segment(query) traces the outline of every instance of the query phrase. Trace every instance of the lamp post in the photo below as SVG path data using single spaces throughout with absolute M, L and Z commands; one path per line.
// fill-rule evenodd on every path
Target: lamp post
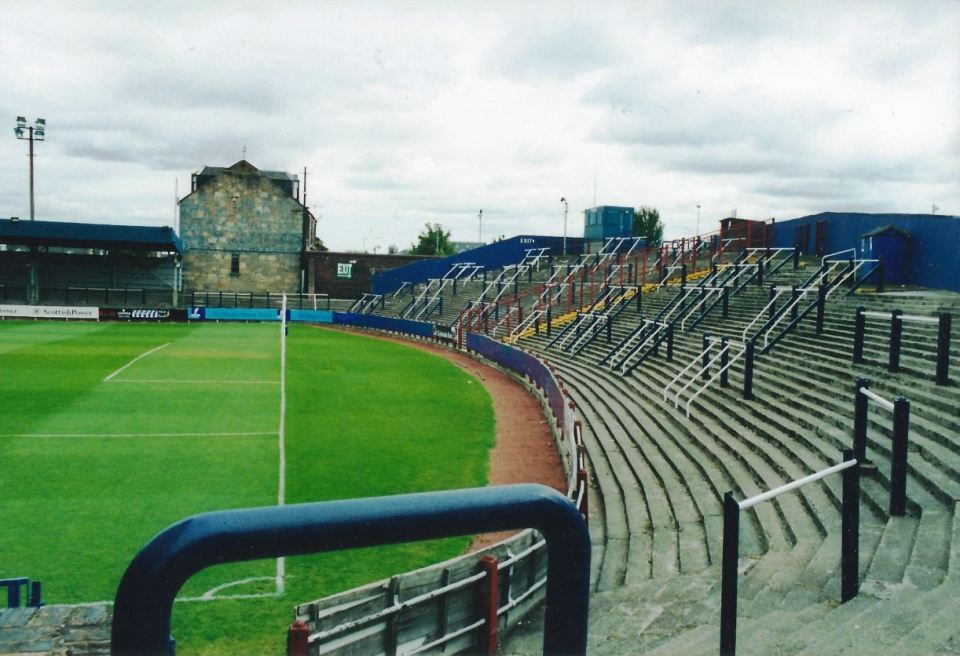
M 568 202 L 566 198 L 562 197 L 560 201 L 563 205 L 563 248 L 562 248 L 564 257 L 567 253 L 567 228 L 568 206 Z
M 696 205 L 697 211 L 697 216 L 696 231 L 695 236 L 699 236 L 700 228 L 700 216 L 701 206 L 702 205 L 698 204 Z
M 482 222 L 483 210 L 480 208 L 478 216 L 478 240 L 481 244 L 483 243 L 482 236 Z
M 45 141 L 45 119 L 38 117 L 33 125 L 27 125 L 25 117 L 18 116 L 16 126 L 14 130 L 17 139 L 29 141 L 29 183 L 30 205 L 30 220 L 35 221 L 34 180 L 34 141 Z

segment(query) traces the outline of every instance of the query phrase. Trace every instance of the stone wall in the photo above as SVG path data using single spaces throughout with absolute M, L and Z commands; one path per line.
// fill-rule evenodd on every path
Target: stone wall
M 25 655 L 50 654 L 59 656 L 106 655 L 110 653 L 111 609 L 105 605 L 28 607 L 0 609 L 0 653 Z
M 202 290 L 236 290 L 260 292 L 297 291 L 300 287 L 300 258 L 303 236 L 303 206 L 276 184 L 250 166 L 250 170 L 226 170 L 180 201 L 180 232 L 184 245 L 184 288 Z M 240 271 L 238 275 L 231 272 L 231 254 L 240 255 Z

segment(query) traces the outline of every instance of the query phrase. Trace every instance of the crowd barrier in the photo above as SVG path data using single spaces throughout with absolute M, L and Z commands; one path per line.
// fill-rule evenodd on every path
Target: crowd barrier
M 433 324 L 429 322 L 418 321 L 388 317 L 347 312 L 335 312 L 333 316 L 333 323 L 337 324 L 357 326 L 412 335 L 427 338 L 433 338 Z

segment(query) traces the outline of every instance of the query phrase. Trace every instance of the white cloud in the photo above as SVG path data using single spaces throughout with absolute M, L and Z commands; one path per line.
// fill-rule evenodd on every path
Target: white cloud
M 484 208 L 484 236 L 562 231 L 559 197 L 571 199 L 570 234 L 577 234 L 582 210 L 593 204 L 595 175 L 598 203 L 658 206 L 670 235 L 692 230 L 700 203 L 705 227 L 736 207 L 742 216 L 779 216 L 828 210 L 927 211 L 934 202 L 946 212 L 960 213 L 960 47 L 955 37 L 960 15 L 957 3 L 605 3 L 381 3 L 21 3 L 9 6 L 0 30 L 0 115 L 48 118 L 50 140 L 37 146 L 37 202 L 39 218 L 166 224 L 171 222 L 174 178 L 185 192 L 191 172 L 205 165 L 230 165 L 243 154 L 261 169 L 309 170 L 309 202 L 321 216 L 321 236 L 334 249 L 411 244 L 425 221 L 443 222 L 461 240 L 476 239 L 478 210 Z M 0 216 L 27 214 L 25 144 L 10 137 L 0 142 Z

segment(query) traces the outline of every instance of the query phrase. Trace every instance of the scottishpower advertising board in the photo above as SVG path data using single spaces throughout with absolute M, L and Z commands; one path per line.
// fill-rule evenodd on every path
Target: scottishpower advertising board
M 46 306 L 20 305 L 0 305 L 0 318 L 34 318 L 57 319 L 82 319 L 99 320 L 99 307 Z

